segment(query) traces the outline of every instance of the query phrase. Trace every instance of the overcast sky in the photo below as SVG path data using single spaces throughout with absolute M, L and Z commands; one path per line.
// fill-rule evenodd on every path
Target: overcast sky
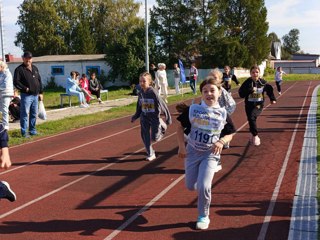
M 313 54 L 320 54 L 320 26 L 319 28 L 320 20 L 320 0 L 264 0 L 268 11 L 269 32 L 275 32 L 280 39 L 286 34 L 288 34 L 291 29 L 295 28 L 299 29 L 300 33 L 299 46 L 303 52 Z M 14 45 L 15 37 L 20 28 L 16 24 L 18 14 L 19 16 L 18 6 L 24 1 L 20 0 L 0 0 L 2 4 L 2 16 L 4 32 L 4 45 L 5 53 L 10 53 L 16 56 L 20 56 L 22 54 L 22 50 Z M 155 4 L 156 0 L 148 0 L 148 8 Z M 141 7 L 140 15 L 144 17 L 144 4 Z M 145 1 L 140 1 L 139 2 L 145 3 Z

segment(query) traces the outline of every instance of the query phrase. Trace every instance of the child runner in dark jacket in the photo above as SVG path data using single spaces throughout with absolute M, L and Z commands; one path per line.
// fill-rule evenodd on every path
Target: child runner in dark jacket
M 250 138 L 250 142 L 256 146 L 259 146 L 261 142 L 258 134 L 258 130 L 256 121 L 258 117 L 261 113 L 264 105 L 264 93 L 268 93 L 267 94 L 270 99 L 271 103 L 272 104 L 276 103 L 276 99 L 273 92 L 273 87 L 267 83 L 264 79 L 259 78 L 260 71 L 259 67 L 255 65 L 255 66 L 251 67 L 250 72 L 251 77 L 244 81 L 239 90 L 239 95 L 241 98 L 245 98 L 245 109 L 249 126 L 250 131 L 252 135 Z
M 0 126 L 0 147 L 1 151 L 0 162 L 0 168 L 6 169 L 10 167 L 11 166 L 11 162 L 9 153 L 8 142 L 9 138 L 8 137 L 7 131 L 1 123 Z M 14 192 L 11 190 L 10 186 L 7 182 L 3 181 L 0 181 L 0 198 L 6 199 L 12 202 L 16 200 L 16 196 Z
M 137 102 L 136 113 L 132 117 L 131 122 L 133 122 L 140 117 L 141 131 L 141 136 L 146 149 L 148 155 L 146 160 L 151 161 L 155 159 L 156 157 L 151 141 L 160 141 L 162 138 L 166 130 L 168 125 L 172 123 L 171 116 L 168 108 L 166 104 L 153 87 L 151 87 L 152 82 L 152 78 L 150 73 L 145 72 L 140 75 L 139 79 L 139 83 L 142 90 L 138 94 L 138 98 Z M 165 114 L 166 124 L 160 116 L 161 113 Z

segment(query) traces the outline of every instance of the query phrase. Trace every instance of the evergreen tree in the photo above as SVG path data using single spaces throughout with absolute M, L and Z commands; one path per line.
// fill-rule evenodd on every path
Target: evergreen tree
M 267 11 L 263 0 L 254 0 L 256 1 L 248 0 L 220 0 L 221 7 L 219 17 L 219 26 L 225 30 L 224 43 L 230 44 L 234 46 L 238 46 L 237 48 L 239 52 L 239 58 L 243 58 L 243 63 L 239 66 L 249 67 L 254 64 L 260 64 L 265 59 L 266 59 L 270 51 L 270 43 L 267 34 L 268 28 L 268 24 L 266 21 L 267 15 Z M 222 63 L 233 65 L 228 62 L 229 60 L 227 56 Z M 220 53 L 222 56 L 223 52 Z
M 300 33 L 298 29 L 291 29 L 288 34 L 287 34 L 282 37 L 283 41 L 283 46 L 284 50 L 288 52 L 290 54 L 298 53 L 300 51 L 299 42 L 299 35 Z

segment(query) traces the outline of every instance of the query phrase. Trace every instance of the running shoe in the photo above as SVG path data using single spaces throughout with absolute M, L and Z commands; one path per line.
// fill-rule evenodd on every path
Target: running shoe
M 253 137 L 253 143 L 255 146 L 259 146 L 261 144 L 260 137 L 259 139 L 258 135 L 257 135 Z
M 8 200 L 12 202 L 14 202 L 16 200 L 16 196 L 12 189 L 10 187 L 9 183 L 8 183 L 4 181 L 0 181 L 0 198 L 3 198 Z
M 203 216 L 199 216 L 197 220 L 196 227 L 196 229 L 201 230 L 203 230 L 208 229 L 210 222 L 210 220 L 208 216 L 202 217 Z
M 153 154 L 147 157 L 146 160 L 148 161 L 152 161 L 157 158 L 156 157 L 155 152 L 154 151 Z

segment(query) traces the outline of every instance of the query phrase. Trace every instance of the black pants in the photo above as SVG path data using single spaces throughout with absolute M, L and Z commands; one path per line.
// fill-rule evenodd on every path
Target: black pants
M 99 100 L 100 96 L 100 88 L 98 91 L 90 90 L 91 92 L 91 94 L 95 95 Z
M 263 106 L 262 104 L 260 105 L 250 104 L 246 104 L 245 106 L 246 116 L 247 114 L 247 119 L 249 124 L 249 128 L 252 135 L 254 136 L 258 135 L 257 122 L 256 124 L 257 118 L 260 114 L 261 114 Z
M 279 92 L 281 92 L 281 83 L 283 82 L 279 81 L 276 81 L 276 85 L 278 93 Z

